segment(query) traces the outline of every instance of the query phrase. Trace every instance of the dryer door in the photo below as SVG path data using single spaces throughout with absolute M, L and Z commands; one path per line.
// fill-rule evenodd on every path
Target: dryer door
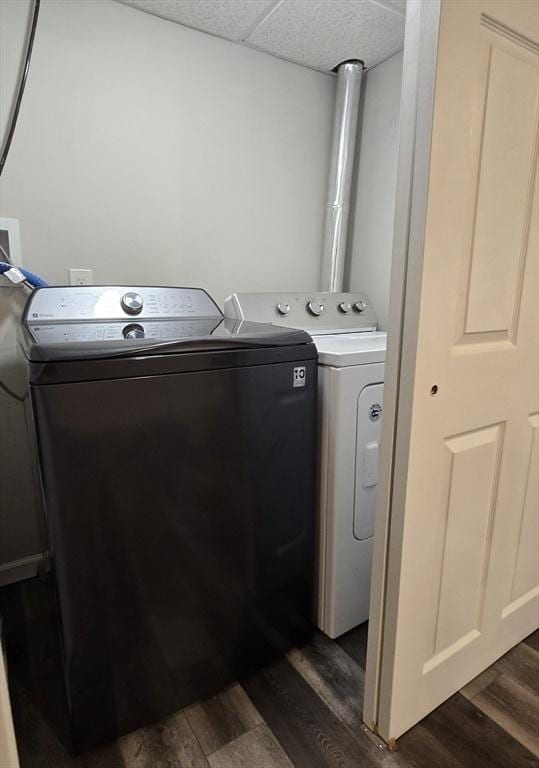
M 356 539 L 362 540 L 372 537 L 374 533 L 374 524 L 376 501 L 376 494 L 378 479 L 378 460 L 381 420 L 383 401 L 383 382 L 366 386 L 359 395 L 357 406 L 356 435 L 356 461 L 354 515 L 354 535 Z

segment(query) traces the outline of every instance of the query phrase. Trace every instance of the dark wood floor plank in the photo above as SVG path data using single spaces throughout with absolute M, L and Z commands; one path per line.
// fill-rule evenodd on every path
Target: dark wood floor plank
M 196 704 L 186 709 L 185 714 L 205 754 L 209 755 L 218 750 L 228 743 L 262 723 L 262 719 L 241 687 L 236 684 L 217 695 L 205 701 Z
M 346 633 L 338 638 L 335 641 L 364 671 L 366 668 L 367 640 L 368 636 L 368 621 L 364 623 Z
M 119 739 L 118 744 L 124 759 L 126 768 L 208 768 L 208 764 L 200 746 L 188 722 L 184 712 L 179 712 L 156 725 L 143 728 Z
M 517 681 L 539 695 L 539 652 L 535 650 L 530 646 L 524 643 L 520 643 L 503 656 L 493 665 L 493 669 L 497 670 L 506 676 Z
M 532 648 L 539 653 L 539 629 L 538 629 L 522 641 L 527 645 Z
M 495 667 L 489 667 L 460 690 L 461 694 L 470 700 L 481 691 L 493 682 L 498 677 L 503 673 Z
M 539 695 L 517 681 L 503 674 L 473 698 L 473 704 L 521 743 L 537 757 L 539 757 Z
M 21 768 L 208 768 L 208 764 L 183 712 L 177 713 L 158 724 L 137 730 L 109 744 L 75 757 L 69 754 L 20 688 L 12 684 L 13 709 Z
M 362 708 L 364 688 L 364 672 L 354 660 L 334 642 L 320 632 L 315 635 L 312 642 L 304 648 L 294 650 L 288 654 L 288 660 L 338 718 L 353 730 L 360 729 L 362 724 Z
M 293 768 L 293 765 L 282 748 L 269 729 L 266 724 L 262 724 L 226 745 L 209 757 L 210 768 Z
M 303 649 L 292 651 L 287 657 L 290 662 L 338 718 L 344 722 L 354 733 L 358 733 L 362 725 L 362 706 L 364 682 L 364 672 L 348 653 L 322 633 L 317 633 L 311 643 Z M 433 736 L 419 725 L 399 740 L 398 753 L 388 759 L 387 754 L 382 757 L 393 762 L 403 759 L 408 768 L 463 768 L 462 764 L 447 751 Z
M 510 735 L 459 693 L 452 697 L 424 719 L 421 724 L 452 754 L 467 768 L 537 768 L 538 764 L 533 755 Z
M 261 671 L 243 682 L 243 687 L 293 763 L 298 768 L 371 768 L 405 766 L 402 758 L 385 750 L 379 750 L 374 742 L 360 732 L 356 736 L 337 718 L 296 670 L 286 661 L 280 661 Z
M 404 758 L 407 768 L 473 768 L 464 764 L 419 723 L 409 731 L 399 738 L 397 746 L 398 753 Z

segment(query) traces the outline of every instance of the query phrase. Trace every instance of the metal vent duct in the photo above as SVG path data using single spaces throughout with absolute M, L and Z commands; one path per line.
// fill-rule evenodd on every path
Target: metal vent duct
M 337 87 L 328 192 L 328 203 L 326 213 L 322 260 L 321 291 L 339 292 L 343 291 L 344 271 L 353 166 L 354 162 L 361 83 L 364 66 L 362 61 L 346 61 L 337 68 Z

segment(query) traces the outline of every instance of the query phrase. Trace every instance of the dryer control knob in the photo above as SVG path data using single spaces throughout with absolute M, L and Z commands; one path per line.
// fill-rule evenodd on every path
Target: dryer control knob
M 128 314 L 133 315 L 137 315 L 142 311 L 143 305 L 143 300 L 139 293 L 133 292 L 127 292 L 121 299 L 121 306 L 124 311 Z
M 280 302 L 282 303 L 277 304 L 277 310 L 279 314 L 284 316 L 285 315 L 290 311 L 290 305 L 286 303 Z
M 124 327 L 122 332 L 125 339 L 137 339 L 145 337 L 145 333 L 144 329 L 140 324 L 133 323 Z
M 346 314 L 346 313 L 350 312 L 351 308 L 351 304 L 348 302 L 343 302 L 339 303 L 338 308 L 341 312 Z
M 354 303 L 353 308 L 356 311 L 360 313 L 364 311 L 366 307 L 366 303 L 362 300 L 359 301 Z
M 324 311 L 324 305 L 319 302 L 315 300 L 312 300 L 307 303 L 307 309 L 312 315 L 316 316 L 320 316 Z

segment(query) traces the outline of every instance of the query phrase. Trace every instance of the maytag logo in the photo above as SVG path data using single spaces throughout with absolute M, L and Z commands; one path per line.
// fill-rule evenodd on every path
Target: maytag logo
M 372 422 L 379 420 L 382 414 L 382 407 L 380 403 L 375 403 L 370 407 L 369 412 L 369 417 Z

